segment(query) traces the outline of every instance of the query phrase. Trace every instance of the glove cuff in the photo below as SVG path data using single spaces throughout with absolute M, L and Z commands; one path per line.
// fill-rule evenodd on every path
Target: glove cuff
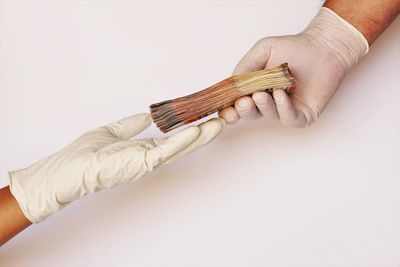
M 315 40 L 335 54 L 344 66 L 347 70 L 348 69 L 355 65 L 361 57 L 368 53 L 369 47 L 368 42 L 361 32 L 330 9 L 325 7 L 322 7 L 314 19 L 310 23 L 309 25 L 303 33 Z
M 28 168 L 15 171 L 9 172 L 10 184 L 10 190 L 12 194 L 18 203 L 24 216 L 32 223 L 36 223 L 40 222 L 44 220 L 60 208 L 53 205 L 49 204 L 45 197 L 42 195 L 40 182 L 32 177 L 34 174 Z

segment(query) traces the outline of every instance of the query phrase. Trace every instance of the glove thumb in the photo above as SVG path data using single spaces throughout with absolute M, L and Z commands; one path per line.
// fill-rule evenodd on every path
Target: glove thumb
M 140 114 L 136 114 L 122 119 L 118 121 L 105 126 L 110 133 L 114 136 L 118 138 L 125 139 L 129 139 L 138 134 L 150 126 L 151 120 L 150 114 L 146 113 L 142 113 Z
M 256 42 L 256 44 L 245 54 L 236 67 L 233 72 L 233 75 L 237 75 L 256 71 L 261 70 L 265 68 L 270 57 L 270 51 L 269 47 L 268 38 L 263 38 Z

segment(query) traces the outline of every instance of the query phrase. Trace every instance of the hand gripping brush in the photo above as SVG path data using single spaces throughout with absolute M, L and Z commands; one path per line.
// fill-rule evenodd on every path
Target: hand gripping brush
M 150 107 L 151 115 L 153 120 L 161 131 L 165 133 L 183 125 L 193 122 L 230 106 L 234 104 L 235 100 L 243 96 L 250 95 L 256 92 L 267 90 L 266 91 L 270 92 L 277 89 L 282 89 L 289 92 L 295 81 L 290 72 L 287 62 L 278 66 L 250 73 L 232 76 L 221 81 L 205 89 L 189 95 L 153 104 Z

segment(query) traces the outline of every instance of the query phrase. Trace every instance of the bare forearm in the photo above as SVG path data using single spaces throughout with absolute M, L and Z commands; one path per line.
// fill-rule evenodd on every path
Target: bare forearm
M 32 224 L 23 214 L 18 203 L 14 197 L 11 193 L 8 186 L 0 189 L 0 246 L 24 229 Z
M 370 45 L 372 44 L 397 16 L 400 12 L 400 0 L 327 0 L 324 5 L 336 13 L 359 30 L 365 37 Z

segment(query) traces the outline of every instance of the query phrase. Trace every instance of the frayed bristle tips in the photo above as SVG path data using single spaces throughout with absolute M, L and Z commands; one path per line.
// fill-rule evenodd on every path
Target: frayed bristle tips
M 250 73 L 237 75 L 230 77 L 208 88 L 186 96 L 153 104 L 150 107 L 151 115 L 158 128 L 164 133 L 181 126 L 195 121 L 221 110 L 234 104 L 235 100 L 243 96 L 252 94 L 261 91 L 266 91 L 270 92 L 276 89 L 282 89 L 288 92 L 295 82 L 289 70 L 287 63 L 278 66 Z

